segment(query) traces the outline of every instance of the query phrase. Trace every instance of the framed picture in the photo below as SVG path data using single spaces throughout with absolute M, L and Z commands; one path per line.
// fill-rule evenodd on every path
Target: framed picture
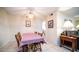
M 49 20 L 48 23 L 48 28 L 53 28 L 53 20 Z
M 30 20 L 26 20 L 26 25 L 24 26 L 28 27 L 31 27 L 31 21 Z

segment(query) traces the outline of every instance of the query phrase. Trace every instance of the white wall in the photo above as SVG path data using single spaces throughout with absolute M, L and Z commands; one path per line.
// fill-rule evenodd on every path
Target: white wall
M 57 19 L 57 14 L 58 13 L 54 12 L 52 17 L 49 17 L 46 21 L 46 38 L 48 42 L 52 44 L 56 44 L 57 32 L 57 21 L 56 17 Z M 48 22 L 49 20 L 53 20 L 53 28 L 48 28 Z
M 33 21 L 34 25 L 33 23 L 34 31 L 40 32 L 44 31 L 42 29 L 42 24 L 43 20 L 41 19 L 36 19 Z
M 8 21 L 8 15 L 1 7 L 0 9 L 0 47 L 2 47 L 2 46 L 7 44 L 10 39 L 10 34 L 9 36 L 10 33 Z

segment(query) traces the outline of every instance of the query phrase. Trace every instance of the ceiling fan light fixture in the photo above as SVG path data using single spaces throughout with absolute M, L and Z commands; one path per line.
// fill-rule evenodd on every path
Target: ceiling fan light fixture
M 35 16 L 33 14 L 29 14 L 28 16 L 29 18 L 33 18 Z

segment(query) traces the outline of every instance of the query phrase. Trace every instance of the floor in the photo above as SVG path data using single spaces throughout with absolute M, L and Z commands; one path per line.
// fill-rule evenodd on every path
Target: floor
M 71 51 L 65 48 L 54 45 L 54 44 L 47 43 L 45 44 L 40 45 L 42 46 L 42 51 L 45 52 L 69 52 Z M 5 46 L 1 48 L 0 47 L 0 52 L 17 52 L 18 47 L 17 49 L 17 43 L 13 41 L 14 42 L 8 42 L 10 43 Z
M 42 44 L 42 48 L 43 52 L 69 52 L 71 51 L 67 49 L 53 44 L 48 43 L 43 45 Z

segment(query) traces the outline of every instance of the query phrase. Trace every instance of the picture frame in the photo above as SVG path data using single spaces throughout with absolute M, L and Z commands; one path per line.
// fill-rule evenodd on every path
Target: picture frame
M 48 28 L 53 28 L 53 20 L 49 20 L 48 23 Z
M 31 27 L 31 21 L 30 20 L 26 20 L 26 25 L 24 26 L 28 27 Z

